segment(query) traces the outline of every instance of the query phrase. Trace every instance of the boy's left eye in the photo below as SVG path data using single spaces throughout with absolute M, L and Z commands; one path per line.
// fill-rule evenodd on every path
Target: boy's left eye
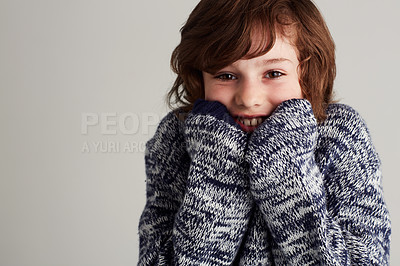
M 266 76 L 266 77 L 270 79 L 274 79 L 282 77 L 285 74 L 279 71 L 271 71 L 267 73 Z

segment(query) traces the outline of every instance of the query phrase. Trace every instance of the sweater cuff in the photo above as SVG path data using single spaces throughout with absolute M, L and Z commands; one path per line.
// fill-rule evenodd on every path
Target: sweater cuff
M 278 150 L 287 154 L 287 158 L 301 154 L 307 151 L 312 151 L 316 143 L 317 123 L 312 111 L 311 105 L 307 100 L 301 99 L 293 99 L 284 102 L 279 105 L 270 117 L 265 120 L 263 124 L 258 127 L 252 134 L 249 144 L 250 155 L 255 156 L 253 153 L 258 154 L 260 153 L 269 155 L 276 154 Z
M 272 124 L 278 124 L 283 127 L 287 129 L 295 128 L 301 125 L 312 124 L 316 124 L 316 120 L 313 112 L 311 104 L 308 100 L 304 99 L 290 99 L 292 100 L 287 100 L 283 102 L 278 106 L 269 119 Z
M 210 115 L 229 124 L 236 126 L 238 126 L 234 119 L 233 118 L 229 113 L 225 105 L 217 101 L 209 101 L 202 99 L 198 99 L 194 104 L 194 106 L 192 110 L 192 114 L 205 115 Z
M 300 131 L 305 127 L 310 127 L 315 128 L 317 125 L 316 121 L 310 102 L 304 99 L 292 99 L 283 102 L 276 108 L 269 118 L 266 119 L 263 124 L 258 127 L 255 131 L 253 135 L 262 135 L 259 137 L 265 138 L 265 134 L 270 135 L 276 134 L 280 134 L 283 132 Z

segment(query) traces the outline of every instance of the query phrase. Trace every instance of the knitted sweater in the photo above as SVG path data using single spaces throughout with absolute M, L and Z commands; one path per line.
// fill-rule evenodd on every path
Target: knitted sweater
M 217 102 L 198 101 L 190 114 L 183 122 L 172 112 L 162 120 L 155 135 L 146 145 L 147 202 L 139 222 L 140 252 L 139 265 L 388 265 L 391 233 L 390 217 L 384 200 L 381 182 L 380 161 L 371 141 L 367 127 L 359 114 L 344 104 L 331 104 L 327 111 L 328 118 L 322 123 L 317 124 L 310 103 L 306 100 L 295 99 L 283 102 L 252 134 L 244 133 L 229 115 L 225 107 Z

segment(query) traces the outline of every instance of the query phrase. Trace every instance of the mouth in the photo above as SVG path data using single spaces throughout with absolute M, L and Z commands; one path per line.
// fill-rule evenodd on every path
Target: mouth
M 266 116 L 236 116 L 235 119 L 236 123 L 239 124 L 243 131 L 247 132 L 251 132 L 253 131 L 266 120 Z

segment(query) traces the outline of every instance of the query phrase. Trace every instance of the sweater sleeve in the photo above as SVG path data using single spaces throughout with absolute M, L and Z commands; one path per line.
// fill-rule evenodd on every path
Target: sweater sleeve
M 252 215 L 249 222 L 247 231 L 238 254 L 236 264 L 234 263 L 233 265 L 247 266 L 262 265 L 276 265 L 274 262 L 272 252 L 271 253 L 272 248 L 271 243 L 272 243 L 271 234 L 264 220 L 263 215 L 256 205 L 252 211 Z
M 146 178 L 147 201 L 139 222 L 139 232 L 140 248 L 138 265 L 142 266 L 153 265 L 171 265 L 173 254 L 172 232 L 175 216 L 183 200 L 190 160 L 186 150 L 183 135 L 183 122 L 180 121 L 175 114 L 171 112 L 161 121 L 155 134 L 146 144 L 146 150 L 145 159 L 147 180 Z
M 200 101 L 196 103 L 191 114 L 186 118 L 185 139 L 191 160 L 186 191 L 182 205 L 176 217 L 173 237 L 176 265 L 232 265 L 244 236 L 253 206 L 244 161 L 244 153 L 247 141 L 247 136 L 236 124 L 223 105 L 217 102 Z
M 390 222 L 383 198 L 380 182 L 379 162 L 370 142 L 365 126 L 359 118 L 355 121 L 338 121 L 342 126 L 325 141 L 329 142 L 318 152 L 324 152 L 326 162 L 322 170 L 316 162 L 315 152 L 318 140 L 317 126 L 309 101 L 294 99 L 282 103 L 271 116 L 254 132 L 249 145 L 249 151 L 246 159 L 250 166 L 250 185 L 252 193 L 272 234 L 273 242 L 273 254 L 276 265 L 387 265 L 390 239 Z

